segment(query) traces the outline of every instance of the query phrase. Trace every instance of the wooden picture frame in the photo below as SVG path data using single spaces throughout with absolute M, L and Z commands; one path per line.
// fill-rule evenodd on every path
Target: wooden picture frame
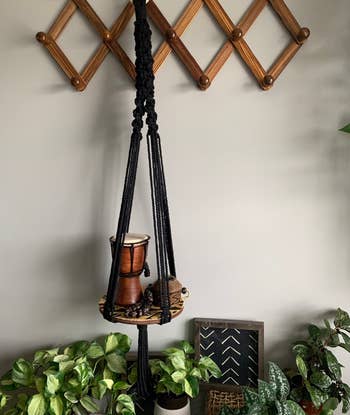
M 208 389 L 214 385 L 224 391 L 232 390 L 232 386 L 246 386 L 257 387 L 257 379 L 263 379 L 264 375 L 264 322 L 232 320 L 196 318 L 194 320 L 194 342 L 196 354 L 196 358 L 203 356 L 211 357 L 218 365 L 223 373 L 222 379 L 211 379 L 208 385 L 203 384 L 203 388 Z

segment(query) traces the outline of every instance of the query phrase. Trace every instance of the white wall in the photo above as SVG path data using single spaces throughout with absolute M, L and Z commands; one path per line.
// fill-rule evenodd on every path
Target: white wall
M 312 36 L 270 92 L 261 92 L 236 55 L 232 56 L 207 92 L 199 92 L 175 57 L 170 56 L 157 75 L 157 93 L 179 277 L 192 292 L 183 316 L 166 327 L 150 329 L 151 349 L 156 350 L 173 341 L 188 336 L 191 319 L 201 317 L 264 320 L 266 329 L 266 357 L 284 363 L 290 359 L 287 344 L 303 333 L 306 322 L 319 320 L 326 312 L 339 306 L 349 309 L 350 269 L 350 138 L 336 131 L 349 119 L 350 63 L 350 5 L 348 0 L 289 0 L 289 4 L 302 24 L 311 27 Z M 105 322 L 97 312 L 97 300 L 105 292 L 110 261 L 108 238 L 115 230 L 127 153 L 134 89 L 123 70 L 113 57 L 108 58 L 86 91 L 81 94 L 73 92 L 45 52 L 33 39 L 38 30 L 46 30 L 64 1 L 12 0 L 0 2 L 0 42 L 1 140 L 0 163 L 0 253 L 1 275 L 0 366 L 3 370 L 13 358 L 38 348 L 96 336 L 114 330 L 125 331 L 135 339 L 135 329 Z M 246 38 L 265 64 L 270 63 L 288 39 L 272 15 L 266 11 Z M 204 11 L 183 38 L 201 62 L 206 64 L 224 38 Z M 61 43 L 79 66 L 93 50 L 98 40 L 81 18 L 75 17 Z M 144 153 L 136 194 L 133 231 L 150 232 L 151 227 L 147 172 Z M 117 14 L 125 1 L 91 1 L 109 24 Z M 186 1 L 159 0 L 160 7 L 174 19 Z M 241 14 L 248 0 L 225 0 L 233 19 Z M 133 48 L 131 26 L 122 41 L 129 51 Z

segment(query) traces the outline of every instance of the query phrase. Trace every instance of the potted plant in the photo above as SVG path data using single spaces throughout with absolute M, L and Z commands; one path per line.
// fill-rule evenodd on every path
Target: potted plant
M 183 340 L 178 348 L 169 348 L 163 351 L 165 358 L 164 360 L 156 359 L 150 361 L 150 366 L 153 378 L 157 400 L 155 407 L 155 415 L 190 415 L 190 407 L 189 398 L 194 398 L 198 396 L 199 392 L 199 385 L 200 381 L 208 382 L 211 376 L 217 378 L 221 377 L 221 371 L 214 361 L 208 357 L 194 358 L 195 349 L 187 342 Z
M 105 337 L 102 342 L 94 341 L 79 341 L 63 349 L 58 348 L 36 352 L 32 360 L 19 359 L 15 361 L 10 371 L 0 378 L 0 413 L 7 415 L 50 415 L 81 415 L 102 412 L 103 406 L 105 414 L 112 415 L 116 414 L 129 415 L 135 415 L 134 405 L 131 397 L 127 393 L 130 386 L 125 380 L 126 376 L 126 360 L 125 355 L 129 351 L 131 342 L 128 336 L 118 333 L 114 333 Z
M 294 401 L 289 399 L 290 385 L 287 378 L 278 365 L 270 361 L 268 365 L 269 381 L 258 380 L 258 389 L 256 390 L 246 387 L 243 388 L 243 392 L 245 405 L 239 409 L 231 409 L 227 407 L 222 408 L 220 415 L 305 415 L 301 407 Z
M 297 369 L 287 371 L 292 386 L 291 397 L 295 401 L 300 403 L 307 414 L 314 415 L 321 414 L 330 415 L 341 403 L 343 413 L 347 413 L 350 408 L 350 387 L 342 381 L 342 366 L 331 349 L 342 348 L 350 353 L 350 336 L 346 333 L 350 333 L 350 319 L 349 314 L 339 308 L 336 312 L 333 322 L 324 319 L 324 326 L 320 327 L 312 324 L 308 326 L 308 331 L 309 335 L 306 339 L 295 342 L 292 349 L 296 357 L 296 363 Z

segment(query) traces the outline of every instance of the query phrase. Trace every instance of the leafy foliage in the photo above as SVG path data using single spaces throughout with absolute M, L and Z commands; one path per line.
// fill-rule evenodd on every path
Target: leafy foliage
M 291 398 L 297 402 L 304 400 L 311 400 L 315 407 L 320 408 L 322 405 L 322 415 L 331 415 L 341 402 L 344 413 L 348 412 L 350 405 L 350 387 L 342 381 L 342 366 L 335 355 L 330 349 L 340 347 L 350 352 L 350 336 L 346 333 L 350 333 L 350 315 L 338 307 L 332 324 L 329 320 L 324 320 L 324 327 L 319 327 L 315 325 L 310 325 L 308 329 L 309 335 L 306 340 L 298 341 L 294 344 L 292 349 L 296 357 L 296 361 L 297 371 L 289 371 L 289 377 L 292 385 Z
M 107 415 L 119 414 L 126 415 L 135 415 L 135 410 L 132 398 L 126 394 L 130 386 L 126 381 L 126 354 L 130 348 L 131 342 L 128 336 L 118 333 L 113 333 L 105 337 L 101 343 L 97 341 L 90 342 L 80 341 L 70 345 L 62 350 L 58 348 L 49 350 L 41 350 L 35 353 L 33 360 L 29 361 L 21 358 L 15 361 L 10 371 L 0 379 L 0 414 L 9 415 L 73 415 L 84 415 L 92 413 L 101 412 L 100 405 L 102 399 L 106 397 L 108 404 Z M 8 399 L 12 399 L 11 409 L 8 409 Z
M 247 387 L 243 389 L 245 405 L 242 409 L 231 409 L 227 407 L 222 408 L 220 415 L 305 415 L 301 407 L 295 402 L 289 399 L 290 387 L 287 377 L 285 375 L 278 365 L 272 362 L 268 362 L 269 374 L 269 383 L 262 380 L 258 380 L 258 390 L 256 391 Z
M 339 131 L 341 131 L 346 133 L 350 133 L 350 124 L 347 124 L 347 125 L 340 129 Z
M 221 377 L 221 372 L 219 368 L 213 360 L 207 357 L 202 357 L 198 360 L 194 359 L 194 350 L 191 344 L 183 340 L 178 348 L 168 348 L 162 353 L 166 356 L 165 360 L 155 359 L 150 361 L 150 365 L 154 383 L 158 394 L 165 393 L 172 394 L 178 396 L 186 393 L 191 399 L 199 395 L 199 381 L 203 381 L 208 382 L 211 376 L 217 378 Z

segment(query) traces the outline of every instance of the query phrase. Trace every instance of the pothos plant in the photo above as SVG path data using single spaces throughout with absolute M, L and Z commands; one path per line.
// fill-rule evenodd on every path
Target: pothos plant
M 322 407 L 323 413 L 327 415 L 332 414 L 341 402 L 343 414 L 350 410 L 350 387 L 342 381 L 342 366 L 331 349 L 342 348 L 350 353 L 350 318 L 348 313 L 338 308 L 332 323 L 325 319 L 323 328 L 312 324 L 308 327 L 309 336 L 304 340 L 298 341 L 293 345 L 293 351 L 296 357 L 296 362 L 297 370 L 288 372 L 292 385 L 291 397 L 296 401 L 308 400 L 312 402 L 316 408 Z
M 209 382 L 210 377 L 220 378 L 222 374 L 220 369 L 212 359 L 204 356 L 198 359 L 193 358 L 195 351 L 191 344 L 183 340 L 178 348 L 169 348 L 163 351 L 166 360 L 156 359 L 150 361 L 150 366 L 153 378 L 153 382 L 155 386 L 155 392 L 158 394 L 166 394 L 178 396 L 185 394 L 194 399 L 199 393 L 199 381 Z
M 125 380 L 127 372 L 127 368 L 125 355 L 130 349 L 131 340 L 128 336 L 118 333 L 107 335 L 101 342 L 95 341 L 79 341 L 63 349 L 58 348 L 36 352 L 32 360 L 19 359 L 14 362 L 11 370 L 0 379 L 0 413 L 6 415 L 69 415 L 73 414 L 80 415 L 101 412 L 102 399 L 106 398 L 108 415 L 120 414 L 125 415 L 134 415 L 135 411 L 132 399 L 127 393 L 130 386 Z
M 301 407 L 294 401 L 289 399 L 290 387 L 287 377 L 285 375 L 278 365 L 272 362 L 268 362 L 268 382 L 262 380 L 258 380 L 258 389 L 256 390 L 246 387 L 243 388 L 245 406 L 239 409 L 233 409 L 226 407 L 222 408 L 220 415 L 305 415 Z

